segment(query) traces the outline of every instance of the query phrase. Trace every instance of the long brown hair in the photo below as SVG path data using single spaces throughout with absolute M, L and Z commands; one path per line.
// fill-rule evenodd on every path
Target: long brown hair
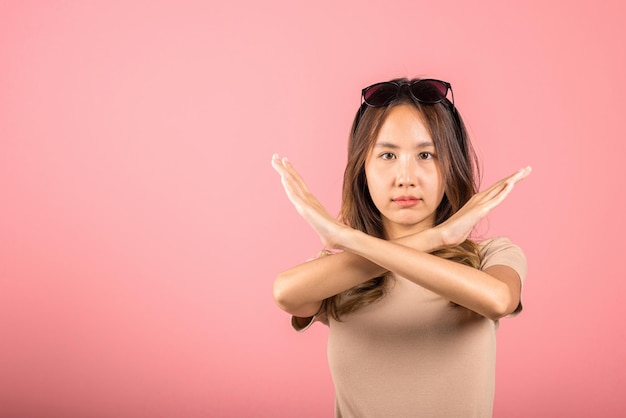
M 385 235 L 381 215 L 370 196 L 365 173 L 365 161 L 388 114 L 389 109 L 400 104 L 410 104 L 416 107 L 423 119 L 435 144 L 445 185 L 445 194 L 435 213 L 435 225 L 442 223 L 462 207 L 477 192 L 478 163 L 461 116 L 448 99 L 436 104 L 422 104 L 411 97 L 405 89 L 401 89 L 397 98 L 385 107 L 372 108 L 364 104 L 359 108 L 353 123 L 348 145 L 348 159 L 344 175 L 342 197 L 341 220 L 350 226 L 378 238 L 384 239 Z M 322 309 L 336 320 L 345 315 L 376 301 L 384 295 L 387 277 L 384 275 L 367 281 L 348 290 L 325 300 Z M 469 239 L 458 246 L 433 252 L 434 255 L 478 268 L 480 259 L 477 245 Z M 395 79 L 394 82 L 403 85 L 417 80 Z

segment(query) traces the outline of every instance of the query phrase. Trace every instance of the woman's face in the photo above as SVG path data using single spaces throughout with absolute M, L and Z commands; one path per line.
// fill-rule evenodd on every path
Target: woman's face
M 433 140 L 417 109 L 410 104 L 402 104 L 389 109 L 386 117 L 365 162 L 365 172 L 369 191 L 373 201 L 381 214 L 385 232 L 388 240 L 419 232 L 434 225 L 436 210 L 444 195 L 444 184 Z

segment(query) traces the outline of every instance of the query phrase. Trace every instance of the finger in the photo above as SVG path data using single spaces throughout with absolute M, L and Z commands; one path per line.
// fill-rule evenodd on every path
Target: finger
M 512 183 L 514 184 L 530 175 L 532 169 L 529 165 L 508 176 L 498 181 L 488 188 L 477 194 L 476 196 L 478 200 L 483 201 L 491 199 L 506 189 L 508 183 Z
M 271 162 L 272 167 L 282 176 L 285 171 L 285 168 L 281 159 L 278 154 L 273 154 Z
M 284 187 L 289 197 L 292 202 L 296 203 L 296 200 L 299 203 L 305 199 L 306 195 L 298 184 L 291 175 L 288 174 L 281 176 L 281 180 Z
M 304 196 L 309 195 L 310 193 L 309 189 L 301 175 L 297 172 L 291 163 L 287 158 L 283 158 L 282 160 L 285 171 L 289 177 L 293 184 L 294 189 L 296 190 Z
M 479 204 L 486 202 L 492 199 L 501 193 L 505 189 L 507 184 L 508 178 L 499 181 L 495 183 L 488 188 L 476 194 L 473 198 L 476 203 Z
M 513 188 L 516 183 L 529 176 L 533 169 L 529 166 L 526 167 L 521 169 L 506 179 L 504 185 L 506 186 L 499 192 L 504 194 L 505 196 L 509 194 Z
M 288 198 L 295 205 L 299 212 L 303 210 L 305 206 L 312 207 L 321 206 L 313 194 L 310 192 L 303 179 L 295 169 L 287 158 L 281 158 L 275 153 L 272 159 L 272 164 L 276 170 L 280 173 L 282 183 Z
M 280 174 L 284 184 L 289 184 L 290 188 L 295 192 L 301 192 L 299 193 L 307 192 L 308 190 L 302 179 L 289 162 L 286 158 L 280 158 L 278 154 L 274 154 L 272 158 L 272 165 L 275 170 Z
M 504 180 L 507 182 L 511 182 L 516 183 L 521 180 L 527 177 L 532 171 L 532 167 L 531 169 L 530 165 L 519 170 L 511 175 Z
M 285 159 L 279 157 L 278 154 L 274 154 L 271 162 L 272 166 L 275 170 L 281 177 L 281 182 L 286 193 L 289 199 L 295 204 L 294 198 L 301 193 L 298 186 L 294 179 L 293 173 L 285 166 Z
M 298 191 L 293 189 L 293 185 L 286 177 L 281 177 L 281 182 L 284 188 L 286 194 L 289 200 L 298 208 L 302 206 L 302 198 Z
M 516 182 L 526 177 L 530 173 L 525 171 L 527 169 L 521 169 L 518 176 L 518 173 L 517 173 L 509 178 L 504 184 L 502 188 L 490 198 L 482 202 L 483 207 L 489 211 L 501 204 L 511 192 L 515 186 Z

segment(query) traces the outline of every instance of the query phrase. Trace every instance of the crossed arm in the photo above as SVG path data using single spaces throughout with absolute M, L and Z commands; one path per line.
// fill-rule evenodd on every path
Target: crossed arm
M 498 182 L 484 191 L 475 195 L 464 207 L 444 223 L 416 234 L 389 241 L 373 237 L 344 225 L 329 214 L 308 189 L 302 179 L 289 162 L 275 155 L 272 160 L 273 167 L 279 174 L 288 197 L 302 217 L 312 226 L 326 246 L 343 250 L 341 253 L 308 261 L 279 274 L 274 283 L 274 296 L 277 303 L 286 312 L 299 317 L 309 317 L 317 313 L 323 300 L 390 271 L 440 295 L 449 300 L 494 320 L 513 312 L 519 304 L 521 287 L 520 278 L 513 268 L 500 265 L 493 266 L 483 271 L 429 254 L 435 250 L 457 245 L 466 239 L 476 223 L 502 202 L 511 191 L 515 183 L 530 174 L 530 168 L 525 168 Z

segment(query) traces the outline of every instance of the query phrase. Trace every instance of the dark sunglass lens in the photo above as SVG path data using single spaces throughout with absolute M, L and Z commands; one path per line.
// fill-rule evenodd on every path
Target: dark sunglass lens
M 448 88 L 443 82 L 436 80 L 421 80 L 411 85 L 411 91 L 417 100 L 426 103 L 437 103 L 443 101 L 446 96 Z
M 371 86 L 365 89 L 363 93 L 363 98 L 366 103 L 371 106 L 376 107 L 386 106 L 388 104 L 397 96 L 398 90 L 398 85 L 391 83 L 380 83 Z

